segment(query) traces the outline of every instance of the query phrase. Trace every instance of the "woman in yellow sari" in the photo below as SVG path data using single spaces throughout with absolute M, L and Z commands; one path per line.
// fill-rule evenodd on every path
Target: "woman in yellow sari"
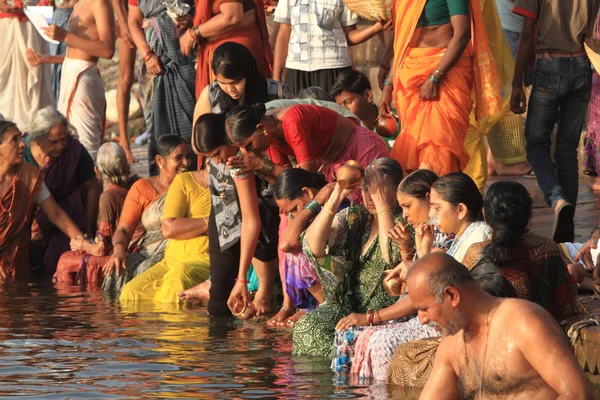
M 200 171 L 183 173 L 176 176 L 168 191 L 164 206 L 162 226 L 163 237 L 170 239 L 166 249 L 164 259 L 125 285 L 120 297 L 120 301 L 153 301 L 157 303 L 176 303 L 180 301 L 178 293 L 190 288 L 206 280 L 209 274 L 208 238 L 207 234 L 208 218 L 211 207 L 211 195 L 208 186 L 208 177 L 206 169 Z
M 415 0 L 393 2 L 395 34 L 393 48 L 388 48 L 381 65 L 390 65 L 392 72 L 386 79 L 380 108 L 383 114 L 390 114 L 394 94 L 402 129 L 390 155 L 399 162 L 407 172 L 418 169 L 430 169 L 440 175 L 461 171 L 468 165 L 469 157 L 464 144 L 469 124 L 469 118 L 475 97 L 475 114 L 478 121 L 500 114 L 502 107 L 497 73 L 488 43 L 479 0 Z

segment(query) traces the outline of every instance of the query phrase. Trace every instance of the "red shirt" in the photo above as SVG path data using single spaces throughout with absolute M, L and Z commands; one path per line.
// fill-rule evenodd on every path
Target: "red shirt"
M 294 106 L 286 112 L 283 118 L 283 132 L 286 143 L 281 143 L 276 141 L 272 141 L 268 154 L 271 160 L 278 165 L 284 165 L 289 164 L 289 156 L 295 157 L 297 164 L 319 159 L 329 147 L 337 126 L 338 114 L 334 111 L 330 109 L 308 104 L 302 104 Z

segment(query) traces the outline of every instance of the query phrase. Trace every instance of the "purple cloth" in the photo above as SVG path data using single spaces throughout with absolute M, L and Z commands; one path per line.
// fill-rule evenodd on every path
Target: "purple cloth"
M 308 289 L 320 280 L 314 269 L 307 258 L 303 253 L 291 254 L 293 253 L 285 253 L 285 268 L 286 290 L 296 308 L 305 309 L 313 309 L 319 304 Z
M 68 134 L 64 151 L 58 159 L 52 159 L 45 165 L 41 169 L 45 176 L 44 182 L 58 204 L 69 216 L 81 230 L 85 231 L 87 221 L 85 208 L 86 193 L 84 183 L 77 183 L 76 177 L 77 167 L 83 148 L 78 140 Z M 43 212 L 39 210 L 36 217 L 38 223 L 47 242 L 47 246 L 44 256 L 44 267 L 47 273 L 54 273 L 60 256 L 65 252 L 70 250 L 70 239 L 51 223 Z

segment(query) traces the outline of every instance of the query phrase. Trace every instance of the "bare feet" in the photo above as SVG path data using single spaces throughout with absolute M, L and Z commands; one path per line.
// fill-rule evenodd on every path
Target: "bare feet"
M 588 179 L 588 187 L 591 191 L 595 191 L 596 192 L 600 191 L 600 177 L 589 176 Z
M 259 317 L 271 314 L 273 311 L 273 297 L 272 293 L 264 293 L 259 286 L 259 290 L 257 291 L 253 301 L 256 311 L 256 316 Z
M 285 325 L 293 328 L 296 324 L 299 319 L 306 313 L 304 310 L 299 309 L 293 316 L 289 318 L 285 321 Z
M 211 281 L 205 281 L 193 287 L 182 292 L 178 293 L 179 298 L 184 302 L 195 303 L 207 303 L 210 297 L 209 293 L 211 285 Z
M 295 314 L 296 310 L 293 306 L 291 307 L 287 307 L 284 305 L 279 311 L 276 315 L 269 319 L 267 323 L 268 325 L 273 327 L 278 326 L 285 326 L 287 320 Z

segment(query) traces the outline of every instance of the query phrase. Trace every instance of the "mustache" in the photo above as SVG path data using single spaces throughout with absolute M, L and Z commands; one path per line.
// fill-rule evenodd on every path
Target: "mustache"
M 438 324 L 432 321 L 429 321 L 423 326 L 434 329 L 439 326 Z

